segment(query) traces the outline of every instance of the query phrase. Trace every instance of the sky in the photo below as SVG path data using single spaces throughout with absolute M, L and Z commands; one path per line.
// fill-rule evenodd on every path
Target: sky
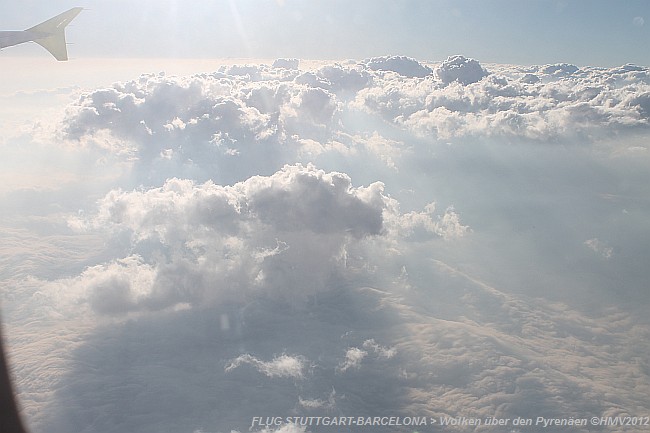
M 642 0 L 615 1 L 611 0 L 542 1 L 538 0 L 525 1 L 501 0 L 487 2 L 472 0 L 354 1 L 250 0 L 196 1 L 189 4 L 173 0 L 45 2 L 44 1 L 3 2 L 0 27 L 7 30 L 23 29 L 69 8 L 81 6 L 90 9 L 69 28 L 73 57 L 118 57 L 261 58 L 292 57 L 316 59 L 361 58 L 394 54 L 406 55 L 424 60 L 443 61 L 448 55 L 461 54 L 489 62 L 525 64 L 539 64 L 561 62 L 597 66 L 614 66 L 626 63 L 649 64 L 648 53 L 638 48 L 650 43 L 648 25 L 650 7 Z M 24 52 L 23 48 L 11 52 Z
M 650 416 L 650 338 L 648 272 L 650 233 L 650 88 L 645 2 L 480 2 L 284 1 L 192 2 L 192 9 L 177 2 L 17 2 L 4 6 L 2 29 L 24 29 L 73 6 L 86 7 L 67 30 L 71 61 L 58 63 L 38 45 L 21 45 L 0 51 L 0 296 L 3 330 L 22 414 L 31 432 L 137 433 L 476 432 L 501 432 L 503 428 L 483 425 L 489 416 L 507 422 L 512 432 L 567 431 L 535 420 L 574 420 Z M 292 417 L 329 419 L 392 418 L 425 420 L 423 425 L 308 425 Z M 637 432 L 637 427 L 586 425 L 568 431 Z M 482 425 L 439 425 L 446 419 L 479 419 Z M 532 425 L 516 426 L 514 420 L 531 420 Z

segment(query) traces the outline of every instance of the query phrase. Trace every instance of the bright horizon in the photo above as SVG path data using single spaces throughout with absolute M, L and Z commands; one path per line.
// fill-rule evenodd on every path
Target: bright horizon
M 457 54 L 475 58 L 484 63 L 543 64 L 564 62 L 584 66 L 615 66 L 627 63 L 650 65 L 650 54 L 642 48 L 650 43 L 650 29 L 646 22 L 650 17 L 650 8 L 644 0 L 617 2 L 604 0 L 550 1 L 530 1 L 500 0 L 488 2 L 469 0 L 358 1 L 351 3 L 337 0 L 302 2 L 296 0 L 228 1 L 216 2 L 201 0 L 187 6 L 175 0 L 160 1 L 144 0 L 134 3 L 123 0 L 91 2 L 66 0 L 55 4 L 35 2 L 12 2 L 4 6 L 0 29 L 7 30 L 26 28 L 73 7 L 86 7 L 68 29 L 72 58 L 96 57 L 241 58 L 267 58 L 290 57 L 316 59 L 358 59 L 387 55 L 406 55 L 422 61 L 440 61 Z M 13 47 L 2 55 L 19 55 L 26 49 Z

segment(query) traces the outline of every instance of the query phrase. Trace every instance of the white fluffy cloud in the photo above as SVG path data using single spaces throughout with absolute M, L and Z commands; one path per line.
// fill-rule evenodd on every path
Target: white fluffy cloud
M 384 194 L 384 184 L 377 182 L 365 187 L 353 187 L 349 176 L 335 172 L 327 173 L 311 165 L 305 166 L 299 164 L 285 167 L 271 176 L 256 176 L 230 186 L 217 185 L 210 181 L 198 184 L 190 180 L 169 179 L 159 188 L 129 191 L 113 190 L 99 201 L 96 213 L 73 217 L 68 224 L 77 230 L 106 230 L 113 236 L 127 236 L 131 238 L 125 257 L 89 268 L 74 280 L 74 284 L 87 287 L 86 301 L 98 314 L 119 315 L 135 311 L 160 310 L 184 304 L 199 305 L 207 303 L 239 300 L 256 293 L 299 302 L 318 292 L 353 278 L 361 278 L 375 243 L 392 243 L 413 240 L 450 239 L 464 235 L 468 231 L 452 208 L 437 216 L 433 204 L 428 205 L 424 211 L 400 214 L 397 202 Z
M 251 65 L 224 67 L 218 72 L 190 77 L 168 77 L 163 74 L 142 75 L 139 79 L 84 94 L 76 105 L 70 107 L 61 131 L 62 136 L 95 147 L 106 148 L 105 140 L 97 139 L 99 132 L 105 131 L 123 143 L 118 152 L 135 161 L 145 180 L 157 182 L 165 179 L 152 171 L 163 170 L 163 175 L 181 174 L 228 181 L 239 180 L 257 174 L 274 162 L 276 170 L 296 155 L 305 139 L 327 143 L 337 122 L 340 104 L 327 77 L 335 75 L 337 90 L 345 91 L 347 75 L 354 76 L 354 72 L 340 67 L 326 67 L 316 76 L 281 64 L 272 67 Z
M 367 68 L 376 71 L 392 71 L 404 76 L 411 77 L 424 77 L 433 73 L 432 69 L 418 62 L 417 60 L 403 56 L 387 56 L 385 57 L 378 57 L 367 59 L 361 63 Z
M 276 377 L 285 377 L 297 379 L 302 379 L 304 375 L 304 371 L 306 367 L 306 360 L 301 357 L 292 356 L 284 354 L 274 358 L 272 361 L 264 362 L 248 354 L 245 354 L 238 357 L 225 367 L 225 371 L 228 372 L 244 364 L 248 364 L 252 366 L 260 372 L 271 378 Z
M 45 191 L 27 189 L 1 196 L 11 211 L 3 218 L 2 247 L 3 307 L 21 400 L 34 431 L 140 432 L 227 431 L 305 432 L 316 429 L 295 424 L 250 427 L 252 417 L 308 415 L 382 416 L 579 417 L 646 414 L 648 407 L 648 327 L 637 310 L 647 306 L 648 178 L 647 136 L 650 84 L 647 68 L 630 65 L 607 69 L 560 64 L 540 66 L 484 65 L 458 55 L 436 65 L 394 56 L 328 64 L 306 71 L 296 59 L 280 59 L 272 65 L 224 66 L 215 72 L 182 77 L 153 74 L 83 93 L 55 129 L 67 156 L 77 153 L 84 166 L 69 182 Z M 116 172 L 94 183 L 92 173 Z
M 436 76 L 445 84 L 449 84 L 455 82 L 465 85 L 477 82 L 481 80 L 489 74 L 475 59 L 469 59 L 458 55 L 456 56 L 451 56 L 438 67 L 435 71 Z
M 469 137 L 525 138 L 540 141 L 570 140 L 577 137 L 588 140 L 644 130 L 648 123 L 650 83 L 647 69 L 630 65 L 610 69 L 582 67 L 564 64 L 528 67 L 493 65 L 486 68 L 473 59 L 455 55 L 431 68 L 410 58 L 395 56 L 368 59 L 358 64 L 351 63 L 327 65 L 312 71 L 298 70 L 294 61 L 282 60 L 273 67 L 256 65 L 222 67 L 218 72 L 185 77 L 149 74 L 133 80 L 83 94 L 77 104 L 70 107 L 59 133 L 62 137 L 104 149 L 111 154 L 135 162 L 139 182 L 158 184 L 170 176 L 197 177 L 231 183 L 262 172 L 269 174 L 288 162 L 308 162 L 319 156 L 321 160 L 343 155 L 364 160 L 369 156 L 394 169 L 407 147 L 402 142 L 380 135 L 383 121 L 422 135 L 448 140 Z M 345 137 L 373 137 L 364 148 L 355 147 Z M 371 118 L 358 118 L 364 112 Z
M 356 347 L 352 347 L 347 350 L 345 355 L 345 359 L 341 362 L 337 368 L 338 372 L 343 373 L 349 369 L 357 369 L 361 368 L 361 364 L 366 357 L 371 353 L 375 355 L 379 358 L 391 359 L 396 353 L 395 348 L 386 348 L 376 343 L 374 339 L 370 339 L 363 342 L 362 348 Z
M 645 99 L 648 91 L 648 72 L 645 68 L 626 67 L 609 69 L 595 68 L 584 68 L 563 64 L 529 68 L 497 66 L 489 73 L 475 60 L 454 55 L 436 69 L 434 75 L 421 79 L 411 79 L 400 76 L 376 78 L 373 82 L 374 86 L 364 89 L 358 93 L 356 105 L 379 115 L 388 120 L 420 134 L 434 134 L 442 140 L 470 136 L 522 137 L 542 141 L 569 139 L 574 137 L 593 138 L 627 130 L 631 131 L 647 127 L 648 118 Z
M 349 177 L 341 173 L 327 173 L 312 166 L 293 165 L 267 177 L 257 176 L 231 186 L 220 186 L 210 182 L 196 184 L 190 180 L 170 179 L 161 187 L 142 191 L 112 191 L 100 201 L 97 213 L 82 220 L 77 218 L 71 221 L 72 227 L 111 228 L 115 233 L 126 232 L 133 240 L 132 254 L 138 255 L 102 267 L 105 277 L 100 278 L 89 270 L 83 274 L 93 294 L 89 300 L 95 311 L 109 313 L 127 312 L 134 309 L 162 309 L 182 303 L 196 304 L 223 297 L 241 299 L 246 293 L 271 291 L 295 299 L 310 295 L 334 283 L 351 264 L 347 262 L 348 246 L 384 233 L 384 214 L 389 212 L 390 199 L 383 194 L 383 184 L 375 183 L 366 187 L 353 187 Z M 134 266 L 142 271 L 128 272 Z

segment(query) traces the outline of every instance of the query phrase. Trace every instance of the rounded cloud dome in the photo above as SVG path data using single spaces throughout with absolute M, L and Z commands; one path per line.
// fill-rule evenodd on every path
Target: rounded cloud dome
M 481 79 L 489 74 L 480 64 L 477 60 L 458 55 L 448 57 L 435 71 L 438 78 L 446 84 L 447 84 L 457 81 L 465 85 L 480 81 Z
M 403 76 L 410 77 L 425 77 L 433 72 L 430 68 L 424 65 L 412 58 L 404 56 L 385 56 L 383 57 L 375 57 L 367 59 L 362 62 L 368 69 L 375 70 L 393 71 Z

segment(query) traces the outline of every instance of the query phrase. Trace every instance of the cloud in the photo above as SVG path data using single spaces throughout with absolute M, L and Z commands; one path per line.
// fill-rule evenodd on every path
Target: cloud
M 457 82 L 466 85 L 477 82 L 487 76 L 488 72 L 482 68 L 478 61 L 457 55 L 450 57 L 441 64 L 435 71 L 436 76 L 445 84 L 449 84 L 453 82 Z
M 130 188 L 140 185 L 157 186 L 172 177 L 231 184 L 259 174 L 270 175 L 289 163 L 314 163 L 337 171 L 346 159 L 346 169 L 363 165 L 377 172 L 378 177 L 392 176 L 386 169 L 397 172 L 404 160 L 427 152 L 426 139 L 453 141 L 486 137 L 497 140 L 531 140 L 538 143 L 579 140 L 590 143 L 645 131 L 648 123 L 648 97 L 650 81 L 647 68 L 631 65 L 608 69 L 561 64 L 530 66 L 490 65 L 489 72 L 478 61 L 457 55 L 431 67 L 410 58 L 396 56 L 371 58 L 360 62 L 330 63 L 311 70 L 298 69 L 289 59 L 280 59 L 276 65 L 227 65 L 214 72 L 182 77 L 146 73 L 137 79 L 82 93 L 54 132 L 71 146 L 98 154 L 97 161 L 121 162 L 130 172 L 121 178 L 121 184 Z
M 261 157 L 267 162 L 275 161 L 278 169 L 291 152 L 288 147 L 299 139 L 321 139 L 332 126 L 338 105 L 335 97 L 325 89 L 296 84 L 291 81 L 298 74 L 297 70 L 251 66 L 242 67 L 232 66 L 214 74 L 180 78 L 161 75 L 143 75 L 137 80 L 125 83 L 117 83 L 111 88 L 96 90 L 82 96 L 77 105 L 71 107 L 61 129 L 62 136 L 95 148 L 107 150 L 103 140 L 96 140 L 99 133 L 106 132 L 125 143 L 121 152 L 134 162 L 141 173 L 140 177 L 154 183 L 161 180 L 158 171 L 163 168 L 163 175 L 175 174 L 214 176 L 231 181 L 238 171 L 246 167 L 248 176 L 256 174 L 263 168 L 258 164 Z
M 397 222 L 398 229 L 403 236 L 419 241 L 423 241 L 438 236 L 447 239 L 451 239 L 463 236 L 471 231 L 469 227 L 461 224 L 459 215 L 455 211 L 453 207 L 448 207 L 443 215 L 435 216 L 435 203 L 430 203 L 425 206 L 424 211 L 418 212 L 414 211 L 406 213 L 400 216 Z
M 379 356 L 377 357 L 389 359 L 395 356 L 396 352 L 395 348 L 389 348 L 379 345 L 374 339 L 370 339 L 363 342 L 363 348 L 370 350 Z
M 358 348 L 351 348 L 346 351 L 345 360 L 339 367 L 339 371 L 344 372 L 351 368 L 359 368 L 362 361 L 367 355 L 367 352 Z
M 411 77 L 424 77 L 431 74 L 433 71 L 428 67 L 411 58 L 403 56 L 387 56 L 385 57 L 376 57 L 364 60 L 362 63 L 368 69 L 376 71 L 392 71 L 404 76 Z
M 127 312 L 134 309 L 160 309 L 187 302 L 196 303 L 220 297 L 240 297 L 252 290 L 284 291 L 296 299 L 325 288 L 347 268 L 346 259 L 348 248 L 368 238 L 382 235 L 384 216 L 390 200 L 383 194 L 383 184 L 375 183 L 365 187 L 353 187 L 350 177 L 341 173 L 327 173 L 312 166 L 293 165 L 285 167 L 271 176 L 256 176 L 232 186 L 222 186 L 209 182 L 197 184 L 189 180 L 169 179 L 162 187 L 141 191 L 112 191 L 100 200 L 97 214 L 71 220 L 71 226 L 99 229 L 107 226 L 116 232 L 130 234 L 133 244 L 130 257 L 89 270 L 80 276 L 95 294 L 89 300 L 96 311 L 107 313 Z M 99 269 L 105 275 L 101 278 L 94 275 Z
M 124 257 L 88 268 L 68 283 L 87 291 L 78 301 L 88 303 L 95 312 L 108 315 L 122 315 L 138 311 L 156 311 L 186 304 L 195 305 L 241 299 L 259 292 L 274 297 L 279 296 L 299 303 L 318 292 L 352 278 L 371 278 L 365 269 L 370 254 L 383 243 L 398 243 L 412 238 L 419 242 L 440 238 L 451 240 L 467 233 L 469 228 L 461 224 L 459 216 L 451 208 L 436 217 L 434 205 L 427 206 L 425 212 L 400 214 L 398 203 L 384 194 L 384 185 L 378 182 L 365 186 L 354 187 L 349 176 L 336 172 L 327 173 L 311 165 L 305 166 L 299 164 L 286 167 L 270 176 L 255 176 L 231 186 L 217 185 L 210 181 L 198 184 L 190 180 L 168 179 L 162 187 L 132 191 L 113 190 L 98 202 L 97 212 L 72 217 L 68 225 L 76 230 L 95 232 L 119 238 L 130 237 L 130 242 L 123 246 Z
M 119 420 L 133 432 L 198 428 L 212 431 L 247 430 L 253 416 L 372 416 L 376 413 L 395 413 L 412 416 L 583 417 L 631 414 L 635 407 L 643 407 L 649 384 L 638 357 L 647 351 L 648 328 L 622 312 L 612 309 L 602 317 L 589 317 L 564 305 L 509 295 L 442 262 L 428 262 L 428 274 L 409 278 L 413 292 L 401 296 L 369 288 L 342 289 L 319 294 L 312 305 L 296 309 L 274 300 L 189 309 L 144 316 L 128 322 L 107 324 L 96 330 L 66 358 L 73 369 L 59 381 L 54 405 L 44 408 L 39 417 L 54 432 L 70 430 L 72 418 L 103 431 Z M 69 329 L 57 331 L 54 343 L 61 345 L 76 335 Z M 230 315 L 233 325 L 228 332 L 220 326 L 222 313 Z M 83 404 L 103 408 L 101 413 L 83 409 Z M 40 365 L 33 373 L 46 376 L 47 366 Z M 162 421 L 171 410 L 175 421 Z M 271 352 L 281 347 L 287 348 L 280 356 Z M 37 358 L 47 357 L 47 352 L 35 352 Z
M 298 69 L 300 63 L 299 59 L 292 58 L 290 59 L 277 59 L 273 62 L 272 67 L 277 68 L 294 69 Z
M 73 178 L 42 191 L 30 188 L 0 196 L 11 211 L 2 220 L 3 293 L 2 302 L 18 390 L 33 431 L 132 431 L 248 431 L 253 416 L 421 416 L 574 417 L 638 415 L 647 409 L 649 332 L 643 313 L 647 302 L 648 187 L 647 128 L 650 78 L 646 67 L 627 65 L 609 69 L 559 64 L 536 66 L 486 65 L 458 55 L 436 64 L 397 56 L 324 64 L 309 70 L 293 59 L 280 59 L 272 65 L 236 65 L 186 77 L 152 74 L 83 93 L 56 126 L 56 142 L 39 144 L 38 150 L 71 161 L 47 179 Z M 290 424 L 261 426 L 252 431 L 313 431 L 313 427 Z M 27 135 L 11 154 L 32 158 Z
M 365 359 L 372 353 L 378 358 L 391 359 L 396 353 L 395 348 L 390 348 L 384 347 L 376 343 L 374 339 L 370 339 L 363 342 L 362 348 L 352 347 L 347 350 L 345 355 L 345 359 L 341 362 L 337 368 L 338 372 L 343 373 L 349 369 L 359 369 L 364 359 Z
M 421 134 L 435 133 L 441 140 L 468 136 L 520 137 L 545 141 L 582 136 L 606 135 L 612 131 L 634 131 L 647 125 L 647 117 L 643 99 L 647 89 L 647 72 L 642 68 L 642 72 L 633 78 L 629 72 L 619 69 L 579 68 L 573 65 L 562 64 L 528 68 L 523 71 L 514 67 L 501 67 L 489 74 L 474 60 L 456 56 L 442 63 L 436 71 L 438 81 L 430 77 L 417 81 L 401 77 L 376 78 L 373 88 L 365 88 L 357 94 L 356 107 L 381 115 L 386 120 Z
M 302 358 L 284 354 L 279 356 L 268 362 L 261 361 L 248 354 L 240 356 L 233 360 L 226 366 L 225 371 L 228 372 L 239 367 L 243 364 L 248 364 L 252 366 L 260 372 L 271 378 L 278 377 L 285 377 L 297 379 L 302 379 L 304 375 L 304 371 L 306 367 L 306 360 Z
M 333 389 L 329 395 L 326 402 L 321 399 L 304 399 L 299 396 L 299 403 L 303 408 L 308 409 L 322 409 L 331 410 L 336 407 L 336 390 Z
M 275 430 L 270 429 L 268 428 L 261 430 L 261 432 L 266 433 L 303 433 L 307 432 L 306 427 L 300 426 L 298 426 L 294 424 L 287 424 L 283 426 L 282 426 Z
M 583 242 L 587 247 L 604 258 L 607 259 L 611 258 L 613 253 L 613 249 L 603 242 L 597 238 L 593 238 Z

